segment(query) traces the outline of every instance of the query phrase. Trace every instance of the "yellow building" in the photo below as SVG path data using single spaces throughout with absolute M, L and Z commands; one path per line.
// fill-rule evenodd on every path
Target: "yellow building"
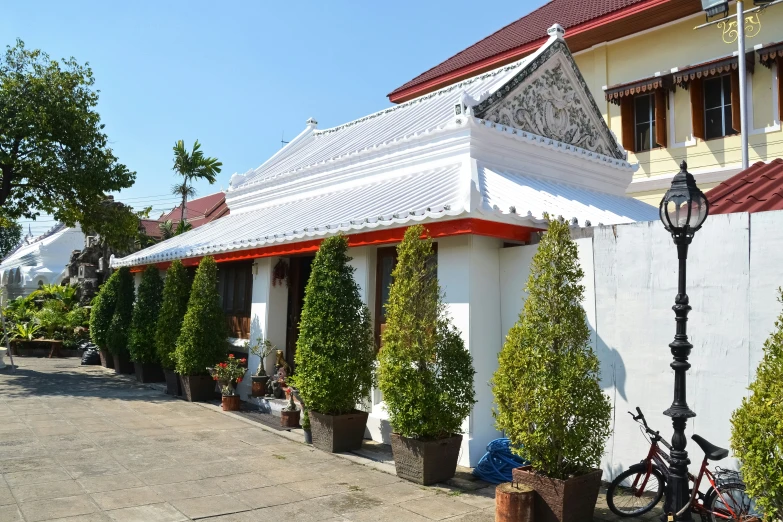
M 706 20 L 699 0 L 593 0 L 587 8 L 582 0 L 554 0 L 412 80 L 389 95 L 391 101 L 403 101 L 458 80 L 465 73 L 516 60 L 526 55 L 534 42 L 527 35 L 537 34 L 536 23 L 560 22 L 566 29 L 566 39 L 580 69 L 608 124 L 628 152 L 630 162 L 639 165 L 628 194 L 656 205 L 684 159 L 703 191 L 741 171 L 741 140 L 739 134 L 738 54 L 735 22 L 713 25 L 696 30 Z M 748 97 L 749 163 L 783 157 L 783 132 L 781 128 L 781 67 L 783 52 L 783 3 L 746 16 L 746 68 Z

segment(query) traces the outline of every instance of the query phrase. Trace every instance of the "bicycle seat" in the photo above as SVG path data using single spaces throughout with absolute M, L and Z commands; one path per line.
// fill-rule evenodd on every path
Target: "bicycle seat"
M 691 439 L 696 442 L 704 452 L 707 459 L 715 461 L 721 460 L 727 457 L 729 453 L 729 450 L 716 446 L 712 444 L 700 436 L 694 434 Z

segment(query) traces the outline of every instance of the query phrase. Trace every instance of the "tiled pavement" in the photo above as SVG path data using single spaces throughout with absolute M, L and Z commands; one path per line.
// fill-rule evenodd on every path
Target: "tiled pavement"
M 171 398 L 99 367 L 80 367 L 76 359 L 48 359 L 16 358 L 17 374 L 0 370 L 0 522 L 22 521 L 99 522 L 159 522 L 195 520 L 227 521 L 410 521 L 451 520 L 489 522 L 494 520 L 493 487 L 466 492 L 452 487 L 420 487 L 393 476 L 286 439 L 234 417 Z M 612 520 L 601 516 L 608 511 L 599 504 L 596 521 Z

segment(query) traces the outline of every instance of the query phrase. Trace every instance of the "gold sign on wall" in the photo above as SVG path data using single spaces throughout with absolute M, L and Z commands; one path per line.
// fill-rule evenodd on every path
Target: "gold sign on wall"
M 731 20 L 724 20 L 718 23 L 717 26 L 722 32 L 722 39 L 727 44 L 733 44 L 737 42 L 738 34 L 736 18 Z M 746 38 L 752 38 L 758 35 L 761 30 L 760 11 L 745 17 L 745 34 Z

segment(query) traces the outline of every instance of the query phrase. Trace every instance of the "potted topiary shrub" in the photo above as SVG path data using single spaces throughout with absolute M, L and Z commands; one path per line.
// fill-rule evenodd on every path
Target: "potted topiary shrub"
M 160 382 L 165 379 L 157 354 L 155 343 L 156 328 L 162 300 L 163 283 L 156 266 L 150 264 L 144 271 L 139 285 L 137 298 L 134 305 L 128 340 L 128 348 L 132 362 L 133 360 L 137 380 L 144 383 Z
M 245 346 L 249 352 L 259 357 L 259 364 L 256 370 L 255 375 L 251 376 L 251 397 L 264 397 L 267 393 L 267 386 L 270 377 L 267 375 L 265 367 L 265 359 L 276 349 L 268 339 L 262 341 L 258 338 L 251 346 L 249 340 Z
M 290 380 L 304 403 L 308 405 L 314 446 L 325 451 L 342 452 L 360 448 L 363 441 L 368 414 L 356 409 L 356 405 L 370 395 L 374 362 L 374 346 L 368 308 L 362 303 L 358 286 L 353 277 L 354 268 L 349 265 L 350 258 L 347 254 L 348 245 L 346 236 L 339 235 L 324 239 L 312 263 L 311 274 L 306 287 L 295 360 L 296 373 Z
M 289 392 L 289 404 L 281 410 L 281 426 L 285 428 L 298 428 L 300 419 L 300 411 L 294 402 L 293 393 Z
M 182 395 L 180 381 L 175 369 L 176 365 L 175 352 L 177 340 L 179 336 L 186 311 L 190 294 L 191 282 L 186 270 L 180 260 L 174 260 L 167 271 L 163 289 L 162 303 L 156 327 L 155 342 L 158 359 L 163 369 L 167 387 L 166 393 L 175 396 Z
M 118 280 L 117 286 L 116 303 L 108 334 L 108 346 L 114 360 L 114 369 L 116 373 L 130 374 L 135 372 L 135 368 L 130 359 L 128 348 L 128 337 L 132 318 L 135 295 L 135 286 L 133 277 L 128 267 L 121 267 L 116 272 Z
M 225 320 L 217 290 L 217 265 L 212 257 L 208 256 L 201 260 L 193 282 L 187 309 L 176 345 L 176 370 L 181 379 L 184 397 L 189 401 L 208 401 L 215 398 L 215 383 L 208 369 L 226 357 L 225 347 L 227 340 Z
M 243 365 L 246 363 L 246 359 L 236 359 L 233 354 L 228 354 L 228 361 L 222 362 L 209 369 L 212 379 L 217 382 L 220 387 L 222 396 L 222 409 L 225 411 L 239 411 L 241 406 L 241 401 L 240 397 L 236 392 L 236 384 L 241 382 L 246 370 Z
M 102 366 L 106 368 L 114 368 L 114 361 L 112 356 L 108 353 L 109 335 L 110 327 L 117 300 L 117 293 L 119 282 L 119 272 L 116 270 L 100 288 L 98 294 L 93 298 L 89 324 L 90 330 L 91 341 L 98 346 L 101 360 Z
M 544 235 L 533 258 L 526 288 L 528 295 L 518 320 L 509 332 L 499 357 L 499 366 L 491 382 L 495 397 L 497 426 L 511 441 L 512 449 L 530 462 L 531 466 L 512 470 L 514 481 L 533 488 L 537 494 L 535 517 L 537 522 L 562 521 L 583 522 L 592 518 L 601 483 L 602 470 L 597 469 L 609 434 L 612 408 L 609 399 L 600 388 L 599 361 L 590 344 L 590 334 L 583 307 L 584 287 L 581 283 L 584 274 L 579 264 L 577 245 L 571 238 L 568 223 L 550 220 L 548 230 Z
M 402 478 L 424 485 L 445 481 L 454 476 L 462 440 L 461 427 L 475 401 L 473 379 L 475 374 L 470 353 L 466 350 L 460 334 L 452 324 L 446 312 L 436 274 L 437 266 L 432 262 L 433 246 L 421 225 L 406 229 L 403 241 L 397 248 L 398 258 L 386 308 L 386 327 L 382 335 L 382 347 L 379 353 L 378 383 L 383 395 L 392 429 L 391 441 L 397 474 Z
M 764 520 L 771 521 L 780 520 L 783 515 L 783 450 L 783 438 L 783 402 L 783 312 L 775 322 L 775 329 L 763 346 L 764 355 L 757 369 L 755 381 L 750 385 L 750 396 L 743 398 L 742 405 L 733 413 L 731 444 L 736 457 L 741 461 L 740 469 L 750 497 L 755 499 L 757 510 L 764 513 Z M 783 304 L 783 289 L 778 288 L 779 300 Z

